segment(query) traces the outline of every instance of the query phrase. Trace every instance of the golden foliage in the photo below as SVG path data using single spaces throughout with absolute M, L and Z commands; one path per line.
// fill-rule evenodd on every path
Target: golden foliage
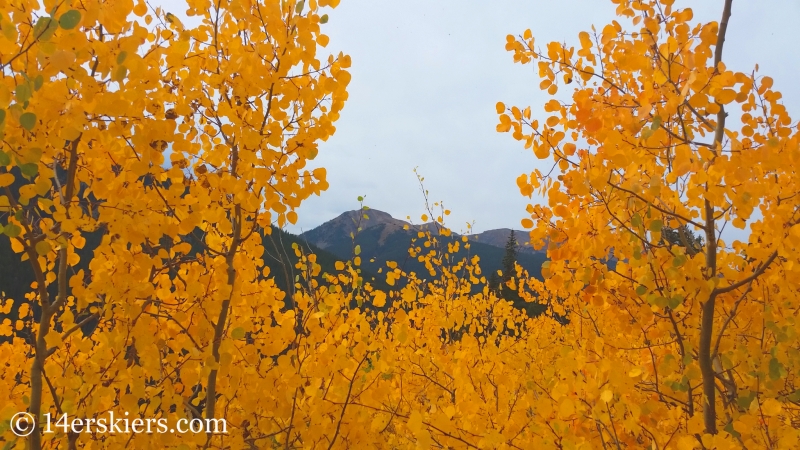
M 616 21 L 599 31 L 581 33 L 579 49 L 554 42 L 539 50 L 530 31 L 517 38 L 509 35 L 506 47 L 518 63 L 536 63 L 542 87 L 554 96 L 545 106 L 545 123 L 499 109 L 499 131 L 510 131 L 540 158 L 553 161 L 552 171 L 521 176 L 517 182 L 523 195 L 542 194 L 548 204 L 527 206 L 531 217 L 522 221 L 536 244 L 547 247 L 550 260 L 543 284 L 531 282 L 557 313 L 566 314 L 588 339 L 581 352 L 592 365 L 579 381 L 601 389 L 600 410 L 584 412 L 580 423 L 598 440 L 661 448 L 785 448 L 797 446 L 800 392 L 795 380 L 800 355 L 797 329 L 800 229 L 799 178 L 795 168 L 800 154 L 797 131 L 769 77 L 727 70 L 722 51 L 732 4 L 727 0 L 720 23 L 691 24 L 692 10 L 673 8 L 673 1 L 617 2 L 617 14 L 634 25 L 627 31 Z M 745 230 L 746 241 L 722 238 L 726 225 Z M 575 84 L 570 98 L 555 96 L 558 85 Z M 667 240 L 664 233 L 677 231 L 680 239 Z M 702 235 L 702 246 L 691 233 Z
M 727 71 L 718 45 L 728 23 L 691 25 L 692 11 L 673 9 L 671 1 L 616 1 L 619 15 L 633 26 L 628 32 L 617 22 L 578 36 L 580 49 L 555 43 L 537 49 L 530 31 L 506 40 L 516 62 L 537 64 L 542 89 L 553 95 L 538 120 L 531 109 L 496 104 L 500 132 L 508 132 L 554 166 L 547 175 L 537 170 L 516 179 L 522 195 L 543 194 L 548 204 L 531 206 L 522 224 L 549 256 L 540 282 L 519 269 L 508 282 L 525 300 L 548 304 L 548 314 L 532 319 L 489 291 L 475 257 L 458 260 L 452 255 L 470 242 L 443 243 L 450 232 L 440 226 L 449 210 L 435 215 L 438 234 L 422 231 L 409 252 L 428 268 L 427 282 L 389 262 L 386 281 L 399 289 L 382 293 L 361 280 L 357 246 L 351 261 L 337 263 L 333 274 L 322 273 L 316 258 L 296 248 L 298 278 L 287 294 L 268 277 L 260 232 L 298 219 L 295 210 L 304 199 L 327 188 L 324 169 L 305 170 L 320 141 L 329 138 L 347 95 L 349 56 L 319 58 L 317 46 L 328 45 L 319 8 L 339 4 L 336 0 L 189 3 L 189 14 L 200 16 L 202 24 L 187 28 L 173 15 L 138 2 L 8 3 L 0 4 L 0 134 L 0 226 L 16 252 L 34 269 L 36 281 L 25 299 L 0 299 L 0 313 L 9 314 L 15 305 L 19 321 L 0 324 L 0 435 L 7 448 L 388 448 L 796 448 L 798 437 L 798 270 L 798 135 L 769 78 Z M 88 418 L 113 412 L 135 418 L 225 418 L 227 434 L 34 432 L 27 442 L 14 436 L 7 422 L 18 411 Z M 747 242 L 721 240 L 720 231 L 726 223 L 751 230 Z M 103 235 L 90 261 L 81 261 L 77 253 L 92 231 Z M 738 132 L 724 126 L 735 106 L 740 109 Z M 574 86 L 570 99 L 555 96 L 564 84 Z M 686 234 L 694 230 L 705 237 L 702 245 Z M 679 241 L 665 238 L 678 229 Z

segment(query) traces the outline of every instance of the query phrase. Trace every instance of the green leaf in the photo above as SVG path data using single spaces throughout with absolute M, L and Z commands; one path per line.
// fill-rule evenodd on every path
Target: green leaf
M 631 223 L 634 228 L 639 228 L 637 227 L 641 226 L 642 222 L 641 216 L 637 213 L 636 212 L 631 219 Z
M 635 290 L 637 295 L 641 296 L 647 293 L 648 291 L 647 287 L 643 285 L 639 285 Z
M 737 439 L 741 437 L 740 433 L 735 430 L 733 426 L 733 421 L 730 421 L 724 428 L 725 431 L 737 438 Z
M 0 109 L 0 124 L 3 124 L 4 121 L 6 116 L 6 111 L 2 109 Z
M 746 390 L 742 390 L 740 394 L 736 401 L 739 406 L 746 409 L 749 408 L 752 402 L 755 397 L 755 393 Z
M 361 251 L 360 245 L 356 245 L 354 251 L 355 255 L 360 255 Z
M 784 369 L 783 365 L 775 358 L 771 358 L 769 365 L 769 375 L 772 380 L 776 380 L 780 379 L 783 373 Z
M 656 296 L 651 303 L 654 304 L 660 308 L 664 308 L 670 305 L 670 300 L 664 297 L 660 296 Z
M 328 21 L 328 16 L 329 15 L 325 14 L 324 15 L 320 17 L 320 23 L 322 24 L 326 24 Z
M 653 119 L 653 121 L 650 128 L 653 131 L 657 130 L 661 125 L 662 123 L 662 119 L 660 116 L 656 115 Z
M 33 129 L 36 123 L 37 118 L 35 114 L 30 112 L 26 112 L 21 115 L 19 120 L 22 127 L 29 131 Z
M 245 332 L 244 328 L 240 327 L 237 327 L 233 329 L 231 333 L 231 337 L 234 339 L 243 339 L 245 336 Z
M 44 80 L 42 75 L 38 75 L 34 80 L 34 91 L 37 91 L 42 87 Z
M 34 27 L 34 36 L 40 40 L 44 41 L 49 39 L 54 33 L 58 27 L 55 21 L 54 21 L 49 17 L 40 17 Z
M 52 248 L 48 242 L 44 241 L 40 241 L 35 245 L 35 249 L 38 255 L 42 256 L 48 254 L 51 250 Z
M 1 150 L 0 151 L 0 166 L 7 166 L 11 164 L 11 160 L 8 154 L 7 154 Z
M 657 219 L 657 220 L 652 221 L 649 225 L 649 227 L 650 231 L 655 232 L 659 232 L 661 231 L 663 227 L 663 223 L 662 221 Z
M 674 309 L 678 307 L 683 301 L 683 297 L 679 296 L 673 296 L 672 298 L 668 299 L 667 304 L 671 309 Z
M 74 28 L 77 26 L 81 19 L 81 13 L 77 10 L 70 10 L 65 13 L 60 17 L 59 22 L 60 27 L 67 30 Z
M 5 235 L 11 238 L 13 238 L 18 237 L 22 230 L 18 225 L 11 223 L 10 223 L 5 226 L 3 231 Z
M 127 52 L 125 51 L 123 51 L 119 53 L 116 59 L 117 64 L 122 64 L 125 60 L 127 56 Z
M 30 147 L 24 156 L 24 159 L 21 159 L 22 163 L 35 163 L 39 162 L 42 156 L 43 152 L 40 147 Z
M 29 179 L 30 179 L 36 176 L 38 172 L 38 165 L 34 163 L 25 164 L 19 165 L 20 171 Z
M 116 81 L 120 81 L 124 80 L 127 75 L 128 70 L 126 66 L 122 65 L 118 66 L 115 72 L 115 77 L 114 77 Z
M 304 5 L 304 0 L 300 0 L 296 5 L 295 11 L 298 15 L 299 14 L 302 12 Z
M 357 199 L 360 203 L 361 202 L 364 200 L 364 197 L 362 196 L 358 196 Z
M 672 263 L 673 267 L 679 267 L 686 263 L 687 258 L 683 255 L 679 255 L 674 258 Z
M 29 83 L 23 83 L 16 86 L 15 91 L 15 95 L 17 102 L 22 103 L 26 102 L 31 98 L 32 94 Z

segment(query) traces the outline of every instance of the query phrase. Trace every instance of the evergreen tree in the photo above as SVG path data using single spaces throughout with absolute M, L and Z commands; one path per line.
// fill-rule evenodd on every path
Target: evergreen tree
M 502 270 L 502 275 L 498 281 L 496 274 L 492 275 L 489 280 L 489 286 L 490 290 L 495 289 L 499 297 L 512 303 L 514 307 L 524 311 L 531 317 L 537 316 L 545 312 L 546 306 L 535 303 L 529 303 L 524 300 L 515 289 L 509 288 L 506 284 L 510 279 L 516 277 L 517 248 L 518 246 L 514 230 L 512 230 L 505 245 L 505 253 L 501 264 Z
M 506 284 L 510 279 L 516 276 L 517 242 L 514 231 L 512 229 L 505 246 L 505 253 L 501 264 L 502 268 L 502 274 L 499 285 L 500 293 L 500 297 L 513 303 L 517 308 L 525 309 L 525 303 L 519 295 L 514 289 L 509 288 Z
M 517 258 L 517 243 L 514 230 L 511 230 L 509 237 L 505 245 L 505 254 L 502 263 L 502 282 L 504 283 L 516 274 L 515 266 Z
M 493 272 L 492 272 L 488 280 L 488 287 L 491 292 L 493 292 L 497 293 L 498 290 L 500 286 L 500 279 L 496 271 L 495 271 Z
M 688 227 L 690 226 L 684 224 L 677 228 L 663 227 L 662 230 L 662 242 L 666 242 L 668 245 L 673 246 L 685 247 L 691 254 L 696 253 L 702 250 L 704 246 L 703 238 L 701 234 L 696 234 Z

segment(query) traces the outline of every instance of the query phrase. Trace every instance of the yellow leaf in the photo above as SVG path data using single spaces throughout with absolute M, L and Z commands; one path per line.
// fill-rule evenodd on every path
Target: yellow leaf
M 49 192 L 52 186 L 51 181 L 47 178 L 41 176 L 37 178 L 35 185 L 35 191 L 38 196 L 43 196 Z
M 45 340 L 48 348 L 54 348 L 59 347 L 62 343 L 61 335 L 57 332 L 52 330 L 45 336 Z
M 573 415 L 575 411 L 574 404 L 570 398 L 565 398 L 561 403 L 559 409 L 559 417 L 563 419 L 567 418 Z
M 537 158 L 542 159 L 548 158 L 550 155 L 550 149 L 549 145 L 545 144 L 535 144 L 533 148 L 535 154 Z
M 57 50 L 50 58 L 50 62 L 53 67 L 60 71 L 64 72 L 74 63 L 76 58 L 74 53 L 69 51 L 63 50 Z
M 411 414 L 408 420 L 407 425 L 412 432 L 416 435 L 422 430 L 422 425 L 423 418 L 419 411 L 414 410 Z
M 696 439 L 692 436 L 683 436 L 678 439 L 677 446 L 679 450 L 693 450 L 697 447 L 698 443 Z
M 133 13 L 139 17 L 143 17 L 147 12 L 147 6 L 145 2 L 141 0 L 134 6 L 133 11 Z
M 138 413 L 139 409 L 138 400 L 139 400 L 135 395 L 131 394 L 124 394 L 120 400 L 120 404 L 125 412 L 131 414 Z
M 378 308 L 385 306 L 386 302 L 386 295 L 387 294 L 382 291 L 375 291 L 374 293 L 373 302 L 372 302 L 375 307 L 380 307 Z
M 16 253 L 21 253 L 25 251 L 25 247 L 23 245 L 19 240 L 20 239 L 11 239 L 11 246 L 12 250 Z
M 12 174 L 8 173 L 2 173 L 4 174 L 0 174 L 0 187 L 5 187 L 11 185 L 15 180 L 15 178 Z
M 586 49 L 587 48 L 591 48 L 592 46 L 592 42 L 589 33 L 584 31 L 579 33 L 579 39 L 581 43 L 582 48 Z
M 777 415 L 781 412 L 782 408 L 782 404 L 774 398 L 767 398 L 762 404 L 761 408 L 767 416 L 773 416 Z
M 735 100 L 737 95 L 736 91 L 729 89 L 722 89 L 715 97 L 716 101 L 724 105 L 730 103 Z
M 604 390 L 601 395 L 600 398 L 606 403 L 610 402 L 613 398 L 613 392 L 610 390 Z

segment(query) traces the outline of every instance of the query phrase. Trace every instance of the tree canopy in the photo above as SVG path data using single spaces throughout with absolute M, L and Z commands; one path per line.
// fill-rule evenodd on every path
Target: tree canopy
M 552 98 L 540 108 L 497 105 L 498 132 L 509 133 L 553 169 L 522 174 L 516 181 L 523 196 L 541 195 L 545 204 L 529 205 L 522 225 L 549 258 L 537 280 L 515 264 L 515 235 L 510 238 L 501 284 L 520 300 L 546 313 L 530 316 L 489 286 L 477 256 L 453 256 L 471 245 L 466 236 L 451 240 L 444 208 L 434 215 L 437 230 L 419 231 L 409 252 L 427 271 L 413 274 L 389 260 L 381 272 L 389 288 L 365 282 L 355 236 L 352 259 L 334 262 L 334 273 L 323 273 L 315 255 L 294 244 L 293 287 L 280 289 L 265 260 L 265 234 L 295 220 L 302 201 L 327 189 L 326 170 L 305 168 L 330 136 L 348 97 L 350 57 L 342 53 L 325 56 L 324 7 L 336 7 L 339 0 L 275 0 L 188 2 L 188 15 L 200 17 L 196 27 L 144 2 L 0 2 L 0 233 L 36 278 L 21 298 L 0 298 L 0 439 L 5 449 L 80 448 L 641 448 L 664 449 L 793 448 L 800 437 L 799 340 L 797 326 L 800 274 L 800 137 L 770 77 L 728 70 L 722 50 L 734 2 L 721 0 L 721 21 L 695 24 L 691 9 L 675 7 L 673 0 L 613 0 L 619 21 L 579 34 L 575 46 L 554 42 L 538 46 L 530 29 L 507 37 L 506 48 L 518 64 L 534 64 L 540 85 Z M 81 427 L 47 429 L 45 417 L 95 419 L 112 415 L 130 420 L 164 419 L 165 431 L 132 433 Z M 227 424 L 226 432 L 170 432 L 179 420 Z M 746 241 L 723 239 L 727 224 L 748 231 Z M 78 253 L 89 237 L 99 240 L 85 262 Z

